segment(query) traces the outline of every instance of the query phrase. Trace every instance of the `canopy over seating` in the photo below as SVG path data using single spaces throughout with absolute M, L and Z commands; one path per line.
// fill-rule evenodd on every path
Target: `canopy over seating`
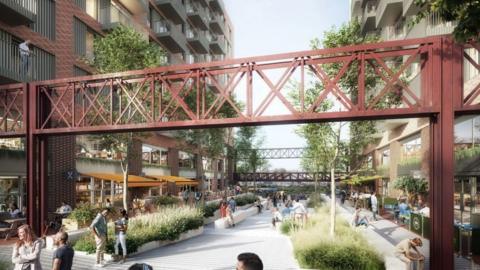
M 174 183 L 178 186 L 195 186 L 199 184 L 200 183 L 196 180 L 193 180 L 182 177 L 174 176 L 154 175 L 149 175 L 146 177 L 152 178 L 158 181 L 165 182 L 170 182 Z
M 152 179 L 135 175 L 128 175 L 128 187 L 157 187 L 163 185 L 163 183 Z M 118 183 L 123 183 L 123 175 L 121 174 L 117 174 L 95 173 L 83 173 L 81 174 L 85 176 L 103 180 L 114 181 Z

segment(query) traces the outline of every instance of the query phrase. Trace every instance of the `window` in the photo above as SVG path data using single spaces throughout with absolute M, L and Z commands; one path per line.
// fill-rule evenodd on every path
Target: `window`
M 381 164 L 384 165 L 388 165 L 390 160 L 390 149 L 384 149 L 386 150 L 382 151 Z
M 405 159 L 413 157 L 419 157 L 421 154 L 421 139 L 420 137 L 416 137 L 412 139 L 410 139 L 404 143 L 403 142 L 402 149 L 402 159 Z
M 86 13 L 95 19 L 99 18 L 98 17 L 98 15 L 97 0 L 86 0 Z

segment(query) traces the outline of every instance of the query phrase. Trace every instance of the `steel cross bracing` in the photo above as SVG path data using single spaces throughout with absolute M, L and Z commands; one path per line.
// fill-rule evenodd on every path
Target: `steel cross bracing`
M 311 182 L 315 181 L 315 173 L 303 172 L 258 172 L 254 173 L 234 173 L 234 181 L 247 182 L 251 182 L 255 181 L 262 182 Z M 317 181 L 322 182 L 330 182 L 330 177 L 329 173 L 317 173 Z M 341 180 L 341 177 L 346 174 L 337 172 L 335 176 L 335 180 L 337 181 Z
M 259 149 L 254 149 L 256 150 L 258 154 L 260 159 L 295 159 L 305 157 L 306 153 L 306 148 L 257 148 Z M 240 160 L 249 158 L 239 155 L 238 154 L 236 158 Z
M 468 64 L 472 70 L 480 71 L 480 64 L 468 50 L 480 51 L 478 44 L 456 44 L 450 37 L 438 36 L 420 39 L 391 41 L 335 48 L 229 60 L 217 62 L 162 67 L 136 71 L 0 86 L 0 137 L 26 136 L 28 196 L 28 221 L 38 233 L 47 216 L 47 139 L 49 135 L 179 129 L 255 125 L 364 120 L 416 117 L 430 117 L 430 179 L 431 227 L 430 252 L 432 269 L 453 269 L 453 212 L 453 208 L 454 134 L 454 117 L 465 114 L 480 114 L 480 82 L 478 76 L 467 81 L 463 73 L 463 67 Z M 347 74 L 358 73 L 358 82 L 348 87 L 344 84 Z M 323 90 L 313 98 L 307 93 L 314 86 L 321 86 Z M 332 64 L 340 69 L 334 73 L 329 71 Z M 297 92 L 295 102 L 288 97 Z M 326 103 L 335 104 L 326 110 Z

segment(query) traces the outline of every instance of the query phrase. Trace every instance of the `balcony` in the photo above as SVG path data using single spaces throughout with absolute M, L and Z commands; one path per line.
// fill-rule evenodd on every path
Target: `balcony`
M 439 12 L 435 12 L 431 14 L 426 18 L 426 33 L 425 31 L 426 36 L 431 36 L 440 35 L 451 34 L 455 28 L 456 24 L 455 22 L 448 22 L 444 21 L 438 13 Z
M 390 25 L 383 28 L 381 34 L 383 40 L 400 40 L 405 38 L 406 34 L 406 26 L 404 21 L 402 20 L 401 20 L 394 24 L 395 25 Z
M 226 34 L 225 27 L 225 23 L 224 16 L 222 15 L 217 15 L 213 13 L 210 16 L 210 21 L 209 26 L 210 24 L 210 29 L 215 33 L 220 35 L 224 35 Z
M 223 1 L 221 0 L 210 0 L 209 3 L 209 4 L 212 9 L 213 10 L 218 12 L 225 13 L 222 11 L 226 10 L 224 8 Z
M 134 1 L 128 0 L 119 0 L 120 3 L 131 12 L 134 14 L 140 14 L 147 13 L 148 11 L 148 0 L 138 0 Z
M 420 11 L 420 8 L 416 5 L 414 4 L 414 0 L 403 0 L 403 16 L 405 17 L 415 15 Z
M 201 5 L 198 3 L 194 2 L 192 0 L 188 1 L 187 1 L 185 6 L 186 8 L 186 13 L 188 17 L 193 24 L 194 25 L 202 30 L 207 30 L 208 28 L 208 24 L 207 20 L 208 18 L 207 14 L 208 14 L 207 10 Z
M 373 30 L 375 30 L 375 25 L 376 13 L 377 7 L 375 2 L 373 1 L 368 1 L 366 5 L 364 11 L 361 22 L 361 28 L 363 33 L 369 32 Z
M 176 27 L 169 22 L 164 20 L 152 21 L 152 29 L 163 46 L 165 46 L 170 52 L 175 53 L 182 53 L 187 51 L 187 48 L 185 47 L 186 41 L 185 35 Z
M 155 3 L 160 10 L 162 11 L 165 16 L 176 24 L 181 24 L 186 22 L 186 11 L 181 1 L 177 0 L 155 0 Z
M 383 27 L 381 26 L 389 25 L 393 24 L 396 19 L 400 16 L 401 16 L 403 8 L 403 0 L 381 0 L 383 1 L 379 1 L 377 10 L 376 15 L 376 28 Z
M 27 25 L 34 22 L 36 18 L 37 12 L 37 0 L 0 0 L 0 14 L 2 18 L 0 20 L 5 22 L 11 25 Z
M 226 41 L 224 37 L 225 36 L 213 36 L 210 44 L 210 48 L 214 54 L 226 54 L 226 47 L 227 49 Z
M 208 53 L 209 49 L 209 43 L 203 31 L 200 33 L 192 29 L 187 29 L 186 34 L 186 39 L 189 44 L 195 51 L 196 52 L 200 54 L 204 54 Z
M 29 59 L 29 65 L 28 70 L 24 72 L 21 66 L 21 59 L 20 54 L 19 47 L 17 43 L 12 42 L 11 37 L 7 34 L 0 32 L 0 84 L 5 84 L 9 83 L 22 82 L 30 81 L 36 79 L 35 75 L 36 71 L 32 64 L 34 61 L 35 54 L 31 55 Z

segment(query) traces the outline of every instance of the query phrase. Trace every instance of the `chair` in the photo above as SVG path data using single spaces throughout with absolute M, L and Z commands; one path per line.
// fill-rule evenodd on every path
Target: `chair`
M 14 221 L 9 228 L 0 228 L 0 235 L 2 235 L 2 237 L 5 237 L 5 240 L 9 240 L 12 237 L 17 235 L 17 230 L 20 225 L 21 225 L 21 221 Z

